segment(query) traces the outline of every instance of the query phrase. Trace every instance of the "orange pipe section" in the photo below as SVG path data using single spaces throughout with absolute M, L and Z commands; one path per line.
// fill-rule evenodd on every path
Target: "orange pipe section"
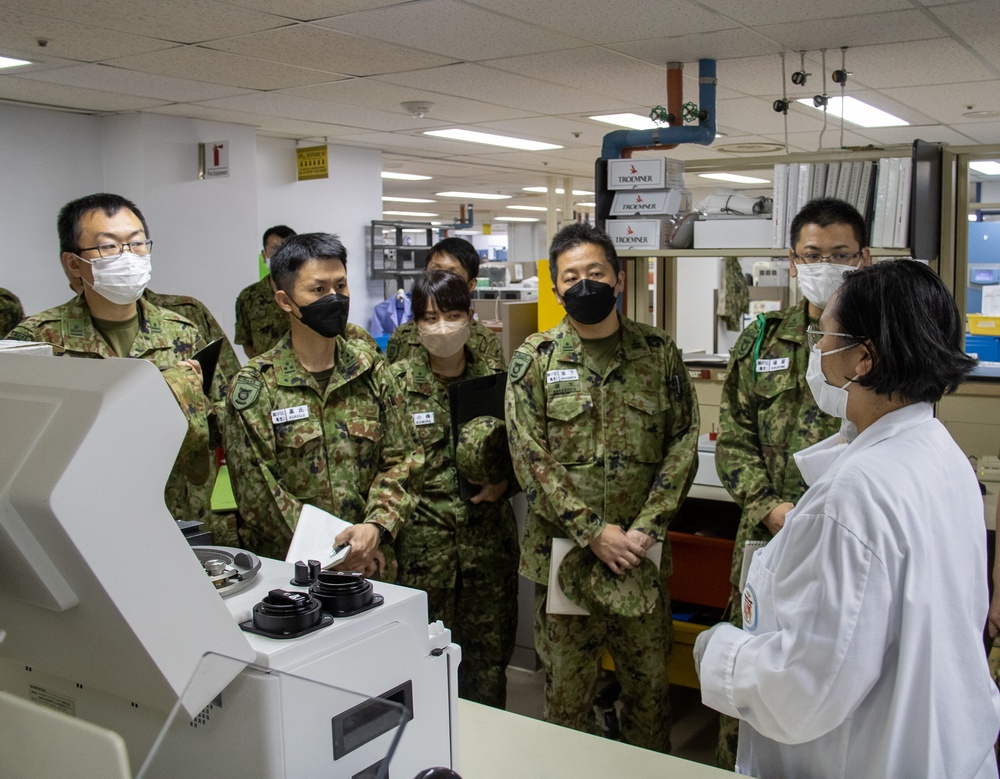
M 673 117 L 669 123 L 671 127 L 683 125 L 683 64 L 677 63 L 668 63 L 666 76 L 667 110 Z M 622 158 L 631 158 L 632 152 L 644 150 L 667 150 L 676 148 L 679 144 L 667 144 L 651 146 L 630 148 L 622 150 Z M 675 64 L 677 67 L 670 67 Z

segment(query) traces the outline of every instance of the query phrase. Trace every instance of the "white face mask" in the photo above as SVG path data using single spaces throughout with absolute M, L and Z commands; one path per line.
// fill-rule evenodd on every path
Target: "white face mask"
M 151 254 L 139 255 L 125 251 L 120 257 L 107 259 L 100 258 L 92 260 L 80 259 L 91 266 L 94 280 L 91 288 L 98 294 L 112 303 L 126 305 L 137 301 L 151 279 Z
M 431 325 L 419 323 L 418 330 L 420 341 L 430 354 L 441 358 L 450 357 L 456 354 L 463 348 L 471 333 L 470 320 L 456 321 L 451 322 L 442 320 L 435 324 Z
M 806 377 L 807 383 L 820 410 L 835 418 L 846 419 L 846 413 L 849 394 L 847 387 L 859 377 L 857 375 L 840 387 L 828 383 L 822 369 L 821 361 L 823 356 L 834 354 L 851 348 L 857 344 L 853 344 L 823 352 L 817 346 L 810 351 Z
M 797 282 L 800 290 L 807 300 L 820 309 L 824 309 L 832 296 L 843 283 L 843 274 L 853 269 L 853 267 L 820 262 L 811 264 L 796 264 Z

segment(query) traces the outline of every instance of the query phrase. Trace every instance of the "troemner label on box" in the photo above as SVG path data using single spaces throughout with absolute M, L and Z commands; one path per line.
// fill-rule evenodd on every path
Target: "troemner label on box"
M 633 159 L 610 160 L 608 164 L 608 189 L 662 189 L 664 185 L 665 158 L 639 160 Z
M 659 220 L 620 220 L 608 220 L 606 224 L 607 232 L 613 242 L 616 249 L 659 249 L 661 229 Z

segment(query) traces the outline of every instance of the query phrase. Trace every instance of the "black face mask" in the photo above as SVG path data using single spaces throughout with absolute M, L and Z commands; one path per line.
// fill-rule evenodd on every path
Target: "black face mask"
M 336 293 L 331 293 L 305 306 L 300 306 L 300 321 L 323 337 L 332 338 L 344 333 L 348 319 L 350 298 Z
M 596 324 L 604 320 L 611 313 L 615 306 L 617 297 L 612 286 L 605 283 L 587 279 L 583 279 L 568 288 L 562 296 L 564 305 L 571 318 L 583 324 L 590 325 Z

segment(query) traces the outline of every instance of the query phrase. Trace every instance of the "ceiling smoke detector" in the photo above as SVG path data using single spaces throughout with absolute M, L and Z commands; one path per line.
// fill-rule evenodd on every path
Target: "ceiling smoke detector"
M 426 101 L 405 101 L 400 104 L 413 118 L 424 118 L 431 110 L 434 104 Z

